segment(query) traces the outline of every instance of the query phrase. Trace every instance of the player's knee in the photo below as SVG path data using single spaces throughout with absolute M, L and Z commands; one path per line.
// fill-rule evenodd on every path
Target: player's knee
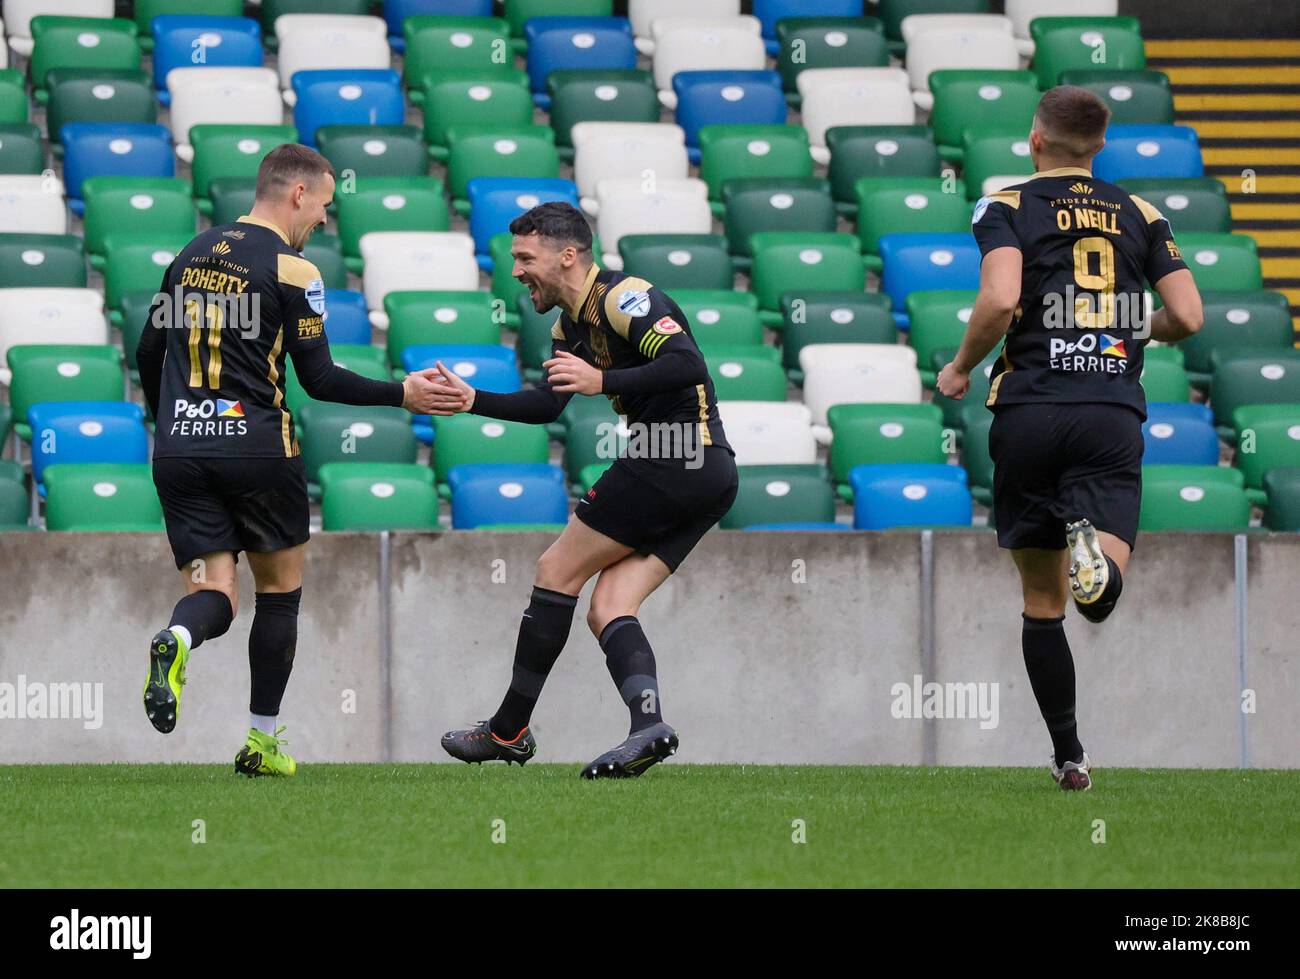
M 574 594 L 585 584 L 585 580 L 578 580 L 572 567 L 556 551 L 552 546 L 539 557 L 536 567 L 535 585 L 566 594 Z
M 228 599 L 230 606 L 230 617 L 232 622 L 236 618 L 238 611 L 238 591 L 236 582 L 228 582 L 210 583 L 204 586 L 204 589 L 218 592 L 224 595 Z

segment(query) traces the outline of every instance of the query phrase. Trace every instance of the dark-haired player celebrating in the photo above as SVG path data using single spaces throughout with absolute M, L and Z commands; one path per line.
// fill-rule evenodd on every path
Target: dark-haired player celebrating
M 176 726 L 189 652 L 229 629 L 237 609 L 236 560 L 246 550 L 256 583 L 256 608 L 249 641 L 251 729 L 235 760 L 236 771 L 249 775 L 293 776 L 297 763 L 281 747 L 276 721 L 295 655 L 305 545 L 309 538 L 309 506 L 303 465 L 290 412 L 285 405 L 285 358 L 290 355 L 304 389 L 313 398 L 350 404 L 399 406 L 427 412 L 436 385 L 414 374 L 401 383 L 367 379 L 333 364 L 324 330 L 324 286 L 318 269 L 299 254 L 313 230 L 324 223 L 334 188 L 333 168 L 319 153 L 297 144 L 284 144 L 269 152 L 260 164 L 251 214 L 200 233 L 169 265 L 139 344 L 137 358 L 142 386 L 156 424 L 153 476 L 160 496 L 168 537 L 187 594 L 176 604 L 169 626 L 150 640 L 150 670 L 143 694 L 145 712 L 157 731 L 168 734 Z
M 958 399 L 968 391 L 970 373 L 1005 334 L 987 403 L 994 414 L 989 447 L 995 463 L 993 513 L 1000 546 L 1011 550 L 1024 590 L 1022 649 L 1031 685 L 1053 742 L 1052 775 L 1063 790 L 1088 790 L 1091 763 L 1079 740 L 1075 715 L 1075 669 L 1063 626 L 1067 588 L 1082 616 L 1102 622 L 1116 606 L 1137 532 L 1146 401 L 1140 381 L 1146 340 L 1176 341 L 1198 331 L 1202 320 L 1201 300 L 1164 217 L 1148 202 L 1093 177 L 1090 164 L 1103 145 L 1110 111 L 1098 97 L 1081 87 L 1060 86 L 1042 95 L 1029 138 L 1036 175 L 1019 184 L 980 199 L 973 214 L 973 229 L 983 256 L 979 294 L 960 349 L 936 380 L 939 392 Z M 1144 319 L 1143 280 L 1158 292 L 1164 307 Z
M 580 501 L 564 531 L 539 559 L 531 600 L 519 630 L 511 683 L 495 716 L 475 727 L 446 733 L 441 742 L 450 755 L 468 762 L 528 760 L 537 751 L 529 720 L 545 680 L 567 641 L 579 591 L 599 573 L 586 621 L 605 653 L 608 670 L 631 715 L 629 738 L 582 769 L 586 778 L 638 776 L 678 748 L 678 734 L 662 719 L 654 654 L 637 617 L 641 604 L 676 568 L 701 538 L 732 506 L 738 486 L 737 470 L 719 418 L 713 385 L 684 315 L 674 301 L 645 280 L 602 269 L 593 262 L 591 230 L 580 212 L 566 203 L 544 203 L 511 222 L 513 274 L 525 286 L 538 313 L 560 306 L 546 378 L 535 388 L 508 394 L 477 391 L 440 364 L 436 367 L 447 393 L 434 409 L 435 415 L 466 411 L 493 418 L 534 423 L 554 422 L 573 395 L 608 396 L 630 426 L 661 426 L 679 434 L 669 458 L 618 458 Z

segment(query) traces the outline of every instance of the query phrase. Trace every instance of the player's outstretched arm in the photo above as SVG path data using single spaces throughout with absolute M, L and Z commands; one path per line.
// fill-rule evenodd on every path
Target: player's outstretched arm
M 572 394 L 556 391 L 545 379 L 534 388 L 507 393 L 483 391 L 474 388 L 440 362 L 434 366 L 418 373 L 438 387 L 432 414 L 445 415 L 467 412 L 486 417 L 535 424 L 545 424 L 557 420 Z
M 1023 260 L 1021 251 L 1014 247 L 999 247 L 988 252 L 982 261 L 980 289 L 964 337 L 954 360 L 942 369 L 936 381 L 936 388 L 947 397 L 961 399 L 969 389 L 969 374 L 1006 334 L 1020 297 Z
M 385 406 L 401 407 L 416 414 L 429 414 L 435 402 L 436 389 L 433 383 L 418 375 L 410 375 L 402 382 L 378 380 L 364 377 L 333 362 L 328 343 L 294 350 L 291 354 L 294 366 L 305 392 L 314 399 L 352 405 Z

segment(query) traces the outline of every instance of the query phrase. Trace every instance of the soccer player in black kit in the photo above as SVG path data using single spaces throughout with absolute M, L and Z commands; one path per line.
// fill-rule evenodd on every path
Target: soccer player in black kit
M 1079 87 L 1059 86 L 1041 96 L 1029 138 L 1036 174 L 1019 184 L 980 199 L 973 214 L 973 229 L 983 257 L 980 290 L 961 347 L 936 380 L 939 392 L 960 399 L 969 387 L 969 374 L 1005 334 L 987 403 L 994 414 L 989 447 L 995 464 L 993 514 L 1000 546 L 1011 550 L 1023 588 L 1022 649 L 1031 685 L 1053 742 L 1052 775 L 1063 791 L 1089 789 L 1091 762 L 1079 739 L 1075 717 L 1075 670 L 1063 625 L 1068 590 L 1079 612 L 1092 622 L 1104 621 L 1119 598 L 1138 526 L 1146 401 L 1140 381 L 1146 341 L 1176 341 L 1197 332 L 1202 322 L 1201 299 L 1164 216 L 1150 203 L 1091 176 L 1092 159 L 1103 146 L 1109 111 L 1100 98 Z M 1147 318 L 1142 305 L 1144 280 L 1154 288 L 1164 306 Z
M 156 424 L 153 469 L 170 544 L 187 595 L 176 605 L 169 625 L 150 640 L 150 670 L 143 697 L 146 714 L 158 732 L 174 730 L 189 652 L 229 629 L 237 609 L 236 560 L 246 550 L 256 583 L 256 607 L 249 643 L 251 686 L 249 734 L 234 763 L 246 775 L 293 776 L 297 762 L 281 749 L 276 720 L 294 660 L 305 545 L 309 538 L 309 506 L 303 465 L 290 412 L 285 405 L 285 358 L 290 356 L 304 388 L 313 398 L 349 404 L 402 406 L 422 413 L 429 409 L 436 386 L 416 374 L 399 383 L 367 379 L 333 364 L 324 330 L 324 287 L 319 271 L 299 253 L 313 230 L 323 223 L 334 191 L 333 168 L 318 152 L 287 143 L 269 152 L 260 165 L 251 214 L 200 233 L 168 266 L 140 342 L 137 357 L 142 387 Z
M 574 394 L 610 397 L 616 412 L 626 415 L 633 441 L 579 502 L 563 533 L 539 559 L 533 592 L 519 630 L 511 683 L 495 716 L 473 728 L 446 733 L 441 742 L 450 755 L 468 762 L 529 760 L 537 750 L 529 722 L 544 681 L 567 641 L 579 591 L 598 574 L 586 622 L 605 653 L 608 670 L 631 715 L 629 738 L 582 769 L 584 778 L 635 777 L 677 750 L 678 736 L 661 715 L 654 654 L 637 617 L 640 605 L 673 572 L 701 538 L 732 507 L 738 486 L 737 470 L 719 418 L 712 381 L 680 307 L 648 281 L 598 267 L 593 261 L 591 230 L 580 212 L 566 203 L 542 203 L 511 223 L 513 276 L 527 286 L 535 310 L 562 309 L 552 329 L 553 350 L 545 378 L 533 389 L 506 394 L 477 391 L 440 364 L 426 374 L 442 381 L 447 392 L 432 414 L 469 413 L 536 424 L 554 421 Z M 652 439 L 667 452 L 633 453 L 630 445 Z

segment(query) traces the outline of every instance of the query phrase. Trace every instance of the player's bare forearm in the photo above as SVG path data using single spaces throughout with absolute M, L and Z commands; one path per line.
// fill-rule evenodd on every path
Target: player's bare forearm
M 987 296 L 982 291 L 975 303 L 967 329 L 953 363 L 954 369 L 963 374 L 970 374 L 1006 334 L 1015 308 L 1007 308 L 1005 303 Z

